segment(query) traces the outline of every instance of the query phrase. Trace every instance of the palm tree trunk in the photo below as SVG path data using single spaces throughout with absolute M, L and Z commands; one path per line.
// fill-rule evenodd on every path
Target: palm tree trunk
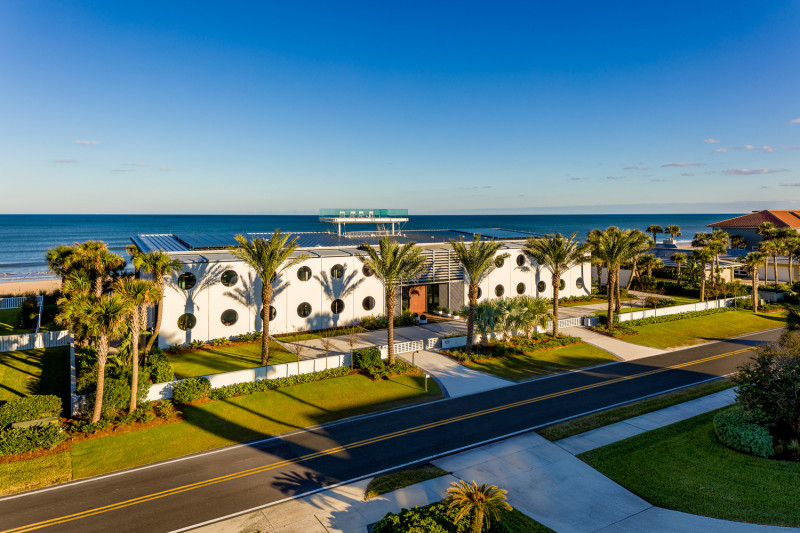
M 757 283 L 758 271 L 756 266 L 753 270 L 752 279 L 752 286 L 753 304 L 753 308 L 755 314 L 758 309 L 758 285 Z
M 91 423 L 95 423 L 99 421 L 101 416 L 104 390 L 104 376 L 108 352 L 109 338 L 102 336 L 97 341 L 98 363 L 98 375 L 97 379 L 95 403 Z
M 678 286 L 680 289 L 681 283 L 681 264 L 679 263 L 677 263 L 677 278 Z
M 789 253 L 788 256 L 788 281 L 790 288 L 793 286 L 793 257 L 792 253 Z
M 776 252 L 773 257 L 774 280 L 774 283 L 777 288 L 778 280 L 778 260 L 777 262 L 778 255 Z
M 700 299 L 701 301 L 705 301 L 705 289 L 706 275 L 705 262 L 703 262 L 701 266 L 702 267 L 700 287 Z
M 268 280 L 262 283 L 262 312 L 263 316 L 262 321 L 261 366 L 267 366 L 269 359 L 269 325 L 271 298 L 272 293 L 271 286 Z
M 560 276 L 554 273 L 551 278 L 553 286 L 553 324 L 552 333 L 553 337 L 558 337 L 558 322 L 559 310 L 558 305 L 560 280 Z
M 468 292 L 469 310 L 467 324 L 467 336 L 465 349 L 466 353 L 471 353 L 473 348 L 474 328 L 475 310 L 475 306 L 477 298 L 477 284 L 470 284 L 468 288 Z
M 103 286 L 103 277 L 102 275 L 98 275 L 95 279 L 95 294 L 98 299 L 102 296 Z
M 163 313 L 163 295 L 161 300 L 156 305 L 156 317 L 152 336 L 148 340 L 144 352 L 149 353 L 153 346 L 160 332 Z M 165 288 L 165 282 L 163 276 L 156 276 L 156 283 L 162 295 Z
M 634 276 L 637 272 L 638 260 L 634 259 L 632 266 L 631 276 L 630 276 L 628 281 L 626 285 L 626 290 L 630 290 Z
M 614 269 L 610 268 L 608 269 L 607 286 L 608 305 L 607 308 L 607 329 L 610 331 L 613 327 L 614 318 L 613 317 L 613 305 L 615 292 L 614 291 Z
M 129 408 L 128 412 L 133 413 L 137 407 L 138 376 L 139 368 L 139 338 L 140 334 L 139 325 L 139 313 L 143 312 L 143 310 L 135 309 L 132 319 L 131 325 L 132 343 L 131 351 L 132 355 L 132 367 L 131 390 Z
M 395 362 L 394 347 L 394 324 L 395 294 L 394 289 L 390 290 L 387 286 L 385 297 L 386 298 L 387 320 L 388 363 L 391 367 Z
M 618 315 L 621 311 L 621 300 L 620 279 L 620 275 L 621 267 L 617 266 L 614 278 L 615 298 L 615 311 Z
M 476 507 L 474 511 L 473 521 L 472 526 L 472 533 L 482 533 L 483 522 L 484 520 L 483 515 L 484 513 L 482 507 Z

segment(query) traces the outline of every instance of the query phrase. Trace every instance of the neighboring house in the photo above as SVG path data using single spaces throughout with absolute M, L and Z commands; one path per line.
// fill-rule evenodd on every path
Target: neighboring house
M 163 303 L 164 307 L 159 346 L 164 347 L 196 340 L 206 340 L 262 330 L 261 282 L 246 264 L 226 251 L 235 244 L 232 234 L 197 234 L 193 235 L 139 235 L 131 239 L 141 251 L 163 250 L 181 261 L 184 270 L 168 280 Z M 383 314 L 385 307 L 383 285 L 358 259 L 360 244 L 367 242 L 376 247 L 382 232 L 341 234 L 338 227 L 332 233 L 298 233 L 298 254 L 307 254 L 309 258 L 279 275 L 274 282 L 275 293 L 269 313 L 270 333 L 282 333 L 305 330 L 315 330 L 351 324 L 366 316 Z M 476 229 L 394 232 L 394 238 L 400 242 L 415 241 L 427 259 L 427 267 L 418 279 L 405 281 L 397 297 L 397 311 L 431 312 L 438 306 L 459 309 L 466 303 L 466 286 L 461 268 L 451 250 L 449 240 L 463 238 L 468 241 L 476 234 L 504 242 L 504 247 L 497 254 L 507 253 L 511 255 L 481 283 L 479 300 L 523 294 L 550 298 L 552 294 L 550 271 L 532 263 L 522 252 L 528 233 L 486 228 Z M 591 290 L 591 266 L 587 263 L 573 268 L 562 278 L 563 297 L 588 295 Z M 247 238 L 260 236 L 269 238 L 270 234 L 250 233 Z
M 749 249 L 755 249 L 762 240 L 762 236 L 756 233 L 757 228 L 763 223 L 767 222 L 771 223 L 778 229 L 790 227 L 800 230 L 800 211 L 784 210 L 762 210 L 760 211 L 754 211 L 748 214 L 714 223 L 706 225 L 714 230 L 720 229 L 725 231 L 731 235 L 741 235 L 744 239 Z

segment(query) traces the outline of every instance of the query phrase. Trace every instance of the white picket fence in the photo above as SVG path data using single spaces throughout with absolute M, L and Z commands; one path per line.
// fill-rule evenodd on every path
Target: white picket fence
M 48 348 L 68 345 L 73 342 L 73 337 L 69 331 L 64 330 L 60 331 L 43 332 L 28 334 L 0 336 L 0 352 L 5 352 L 43 348 Z
M 0 310 L 12 309 L 21 308 L 26 298 L 27 297 L 8 297 L 4 298 L 0 298 Z M 39 295 L 40 296 L 36 296 L 36 300 L 41 308 L 43 301 L 43 296 Z

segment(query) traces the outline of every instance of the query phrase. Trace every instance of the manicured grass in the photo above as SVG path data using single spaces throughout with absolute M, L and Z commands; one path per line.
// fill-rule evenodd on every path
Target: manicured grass
M 56 454 L 22 461 L 0 463 L 0 495 L 10 494 L 34 489 L 68 481 L 71 479 L 71 458 L 68 452 Z
M 20 309 L 4 309 L 0 311 L 0 335 L 13 335 L 29 333 L 33 333 L 36 329 L 23 329 L 17 327 Z
M 593 298 L 588 300 L 569 302 L 567 303 L 559 302 L 559 308 L 564 307 L 572 307 L 586 305 L 590 305 L 602 303 L 607 302 L 607 300 L 603 298 Z
M 55 394 L 64 399 L 68 396 L 69 364 L 69 347 L 59 347 L 58 348 L 40 349 L 0 353 L 0 403 L 19 397 L 34 394 Z
M 542 428 L 536 432 L 551 441 L 555 441 L 651 412 L 708 395 L 733 387 L 733 383 L 724 379 L 687 388 L 591 414 Z
M 208 346 L 198 349 L 175 354 L 167 354 L 177 379 L 227 372 L 261 366 L 261 341 L 244 344 L 216 347 Z M 269 361 L 270 365 L 296 361 L 296 356 L 272 340 L 269 346 L 270 354 Z
M 183 408 L 188 421 L 80 442 L 72 445 L 73 479 L 81 478 L 250 440 L 256 439 L 347 417 L 441 398 L 441 389 L 430 379 L 428 384 L 429 392 L 424 392 L 424 376 L 420 374 L 402 376 L 375 382 L 365 376 L 354 374 L 348 376 L 289 387 Z
M 277 340 L 284 342 L 297 342 L 322 338 L 326 336 L 345 336 L 351 334 L 363 333 L 369 331 L 359 326 L 353 326 L 351 327 L 345 327 L 332 330 L 325 330 L 276 336 Z
M 632 343 L 661 349 L 695 345 L 705 342 L 719 340 L 755 331 L 783 326 L 785 322 L 785 312 L 773 313 L 761 313 L 755 314 L 748 311 L 732 311 L 667 322 L 645 325 L 634 327 L 638 334 L 625 337 L 621 340 Z
M 414 467 L 376 477 L 370 482 L 365 491 L 365 500 L 412 485 L 440 477 L 449 473 L 433 465 L 426 465 L 424 466 Z
M 615 356 L 599 348 L 583 343 L 568 346 L 530 352 L 522 355 L 486 359 L 466 363 L 469 367 L 507 379 L 516 380 L 522 380 L 534 377 L 558 373 L 577 368 L 581 368 L 610 362 L 618 360 Z
M 715 411 L 630 438 L 583 454 L 579 457 L 593 467 L 654 505 L 685 512 L 730 520 L 787 526 L 800 526 L 800 482 L 800 463 L 776 461 L 743 454 L 726 448 L 717 441 L 712 422 Z

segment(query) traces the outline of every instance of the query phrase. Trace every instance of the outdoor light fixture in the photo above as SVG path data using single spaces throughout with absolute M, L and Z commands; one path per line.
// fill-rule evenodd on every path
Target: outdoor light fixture
M 428 392 L 428 378 L 430 378 L 430 375 L 426 373 L 425 376 L 425 392 Z

